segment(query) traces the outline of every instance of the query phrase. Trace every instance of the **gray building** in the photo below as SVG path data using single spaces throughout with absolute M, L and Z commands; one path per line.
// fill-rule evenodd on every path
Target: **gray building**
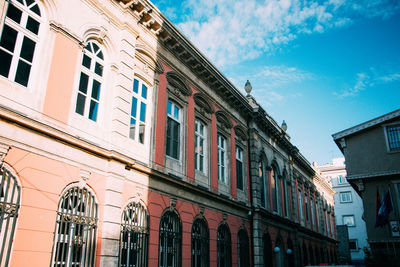
M 391 266 L 398 266 L 400 259 L 400 235 L 399 231 L 400 215 L 400 109 L 342 131 L 332 135 L 334 140 L 343 153 L 346 160 L 347 180 L 361 197 L 365 208 L 364 217 L 366 223 L 368 240 L 372 254 L 368 256 L 368 261 L 371 265 L 382 266 L 382 264 L 388 264 Z
M 347 225 L 348 231 L 348 237 L 345 238 L 341 237 L 338 230 L 338 237 L 339 243 L 347 242 L 347 246 L 341 246 L 349 249 L 352 264 L 357 265 L 364 265 L 365 249 L 368 249 L 367 235 L 365 222 L 363 219 L 364 209 L 362 201 L 360 197 L 347 180 L 346 166 L 344 158 L 333 158 L 332 163 L 316 166 L 316 167 L 322 176 L 331 183 L 333 189 L 337 192 L 334 197 L 334 204 L 336 224 L 338 226 Z M 347 261 L 348 252 L 343 249 L 340 249 L 341 245 L 339 244 L 339 260 Z

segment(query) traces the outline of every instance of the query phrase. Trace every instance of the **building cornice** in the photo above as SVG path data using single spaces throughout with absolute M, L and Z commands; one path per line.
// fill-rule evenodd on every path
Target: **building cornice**
M 347 176 L 347 180 L 363 179 L 367 179 L 377 177 L 389 176 L 394 175 L 398 175 L 400 174 L 400 170 L 396 170 L 392 171 L 380 172 L 370 173 L 358 174 Z
M 394 118 L 400 117 L 400 109 L 394 111 L 376 118 L 363 123 L 347 129 L 339 132 L 332 135 L 333 139 L 336 141 L 344 137 L 348 136 L 366 129 L 383 123 Z
M 250 115 L 252 110 L 247 100 L 239 91 L 213 64 L 186 38 L 151 2 L 144 0 L 136 0 L 132 1 L 126 0 L 115 0 L 125 9 L 130 10 L 138 20 L 138 24 L 142 25 L 155 35 L 158 40 L 158 43 L 170 52 L 185 65 L 208 86 L 244 115 Z

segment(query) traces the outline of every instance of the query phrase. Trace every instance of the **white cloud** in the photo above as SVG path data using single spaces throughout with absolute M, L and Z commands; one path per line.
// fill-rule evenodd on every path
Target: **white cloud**
M 354 86 L 341 91 L 340 93 L 334 91 L 334 94 L 340 98 L 359 96 L 360 92 L 368 88 L 376 85 L 389 83 L 393 82 L 400 81 L 400 72 L 379 71 L 374 68 L 370 68 L 369 73 L 358 73 L 356 79 Z M 380 73 L 382 72 L 387 72 L 384 74 Z
M 266 84 L 270 86 L 277 87 L 281 86 L 285 84 L 294 83 L 299 83 L 306 80 L 310 80 L 315 78 L 313 74 L 293 67 L 289 67 L 282 65 L 276 66 L 265 66 L 262 71 L 254 76 L 255 79 L 260 79 Z
M 321 33 L 332 28 L 345 26 L 353 22 L 354 17 L 379 17 L 386 18 L 391 16 L 400 9 L 400 4 L 391 0 L 324 0 L 316 2 L 312 1 L 294 0 L 187 0 L 181 5 L 183 16 L 178 26 L 194 43 L 198 48 L 218 66 L 222 66 L 257 57 L 262 53 L 268 53 L 289 43 L 300 35 L 304 34 Z

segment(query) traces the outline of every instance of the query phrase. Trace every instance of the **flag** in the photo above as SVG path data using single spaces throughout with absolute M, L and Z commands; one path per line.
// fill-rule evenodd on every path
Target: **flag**
M 376 217 L 378 216 L 379 210 L 381 206 L 381 201 L 379 191 L 377 187 L 376 198 Z
M 375 227 L 381 227 L 388 223 L 389 214 L 393 209 L 390 191 L 390 188 L 387 193 L 386 193 L 383 201 L 380 206 L 376 219 Z

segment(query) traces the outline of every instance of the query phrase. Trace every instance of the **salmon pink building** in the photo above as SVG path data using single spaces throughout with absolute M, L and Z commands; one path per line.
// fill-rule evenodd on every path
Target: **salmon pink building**
M 332 191 L 290 141 L 289 137 L 250 95 L 244 96 L 179 31 L 152 3 L 146 0 L 1 0 L 0 79 L 0 266 L 39 266 L 66 267 L 113 266 L 134 267 L 159 266 L 166 267 L 195 266 L 301 266 L 305 264 L 335 262 L 336 248 Z

